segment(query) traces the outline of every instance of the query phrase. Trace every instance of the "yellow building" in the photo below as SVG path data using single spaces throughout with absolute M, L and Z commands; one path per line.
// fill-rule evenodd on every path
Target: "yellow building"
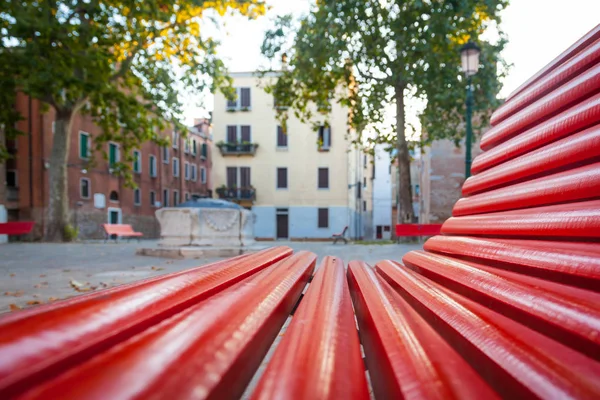
M 348 227 L 347 238 L 363 237 L 363 224 L 356 215 L 363 213 L 363 175 L 369 179 L 370 169 L 362 166 L 363 159 L 350 144 L 350 138 L 354 133 L 348 123 L 348 110 L 337 103 L 332 103 L 328 116 L 329 126 L 321 125 L 316 131 L 312 125 L 302 123 L 290 113 L 287 132 L 283 132 L 277 120 L 273 97 L 262 89 L 266 79 L 275 79 L 275 75 L 260 77 L 253 73 L 232 73 L 232 77 L 238 94 L 236 101 L 227 101 L 221 93 L 216 93 L 213 115 L 213 133 L 216 146 L 212 169 L 214 185 L 217 197 L 235 201 L 255 212 L 255 236 L 259 239 L 326 239 Z

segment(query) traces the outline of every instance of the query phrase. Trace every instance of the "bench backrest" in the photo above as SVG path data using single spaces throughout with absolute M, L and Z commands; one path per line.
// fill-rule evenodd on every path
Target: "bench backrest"
M 119 234 L 123 233 L 127 234 L 130 233 L 135 233 L 131 225 L 127 224 L 103 224 L 104 230 L 105 228 L 106 233 L 111 234 Z
M 0 234 L 13 235 L 18 235 L 27 234 L 31 232 L 35 223 L 32 221 L 15 221 L 13 222 L 0 223 Z
M 403 236 L 432 236 L 440 234 L 442 224 L 397 224 L 395 228 L 396 230 L 396 236 L 400 237 Z

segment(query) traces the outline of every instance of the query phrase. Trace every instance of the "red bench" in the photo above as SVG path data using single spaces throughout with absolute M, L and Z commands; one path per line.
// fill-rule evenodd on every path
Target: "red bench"
M 432 236 L 440 234 L 442 224 L 398 224 L 395 226 L 396 234 L 397 238 L 402 237 L 411 236 L 409 237 L 418 236 Z
M 0 234 L 11 235 L 22 235 L 27 234 L 31 232 L 34 226 L 35 222 L 31 221 L 16 221 L 12 222 L 0 223 Z
M 512 96 L 505 107 L 515 107 L 509 114 L 495 114 L 494 126 L 482 139 L 485 152 L 472 164 L 475 175 L 466 182 L 452 217 L 442 225 L 442 234 L 426 241 L 423 251 L 410 251 L 399 261 L 383 260 L 372 265 L 350 260 L 346 273 L 341 259 L 327 256 L 316 269 L 316 254 L 279 247 L 60 301 L 0 317 L 0 398 L 60 399 L 89 398 L 239 398 L 245 393 L 255 399 L 369 399 L 369 383 L 376 399 L 419 398 L 563 398 L 600 399 L 600 199 L 600 124 L 600 64 L 600 26 L 591 34 L 595 41 L 580 43 L 565 53 L 555 65 Z M 578 157 L 563 155 L 565 138 L 573 139 Z M 255 387 L 247 386 L 263 364 L 265 368 Z M 582 57 L 594 58 L 585 68 L 576 68 Z M 276 340 L 280 341 L 271 357 L 265 357 Z M 595 134 L 579 142 L 577 134 Z M 586 75 L 595 68 L 597 81 Z M 562 105 L 551 106 L 559 98 Z
M 114 236 L 116 242 L 119 237 L 127 237 L 128 240 L 132 237 L 138 238 L 138 240 L 144 235 L 140 232 L 135 232 L 131 225 L 125 224 L 102 224 L 105 231 L 106 236 L 105 237 L 105 242 Z
M 348 226 L 345 226 L 342 232 L 337 234 L 332 234 L 333 244 L 335 244 L 340 240 L 341 240 L 346 244 L 348 243 L 348 239 L 345 236 L 348 229 Z

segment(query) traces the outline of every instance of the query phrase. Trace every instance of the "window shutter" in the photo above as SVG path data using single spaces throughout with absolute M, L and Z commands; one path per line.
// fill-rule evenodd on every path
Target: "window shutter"
M 329 148 L 331 147 L 331 128 L 329 127 L 325 127 L 324 132 L 324 147 Z
M 237 185 L 237 168 L 235 167 L 227 167 L 227 185 L 229 188 L 236 187 Z
M 328 208 L 319 208 L 318 211 L 318 227 L 321 228 L 328 228 L 329 226 L 329 221 Z
M 280 147 L 286 147 L 288 146 L 287 139 L 287 135 L 283 132 L 283 128 L 280 126 L 278 126 L 277 129 L 277 146 Z
M 237 126 L 227 126 L 227 143 L 237 143 Z
M 241 140 L 244 144 L 244 142 L 250 143 L 251 141 L 251 127 L 247 125 L 243 125 L 245 126 L 241 126 Z
M 278 168 L 277 171 L 277 188 L 281 188 L 284 189 L 288 188 L 287 175 L 287 168 Z
M 241 108 L 250 108 L 251 106 L 250 88 L 241 88 L 240 93 L 241 91 Z
M 322 188 L 325 189 L 329 188 L 328 175 L 328 168 L 319 168 L 318 171 L 318 188 Z
M 201 153 L 202 157 L 206 158 L 207 156 L 207 144 L 205 143 L 204 142 L 201 146 Z
M 233 109 L 237 108 L 238 98 L 238 92 L 236 89 L 236 98 L 233 100 L 227 100 L 227 104 L 226 108 L 229 109 Z
M 240 171 L 241 179 L 240 186 L 243 188 L 247 188 L 251 186 L 251 176 L 250 167 L 240 167 Z

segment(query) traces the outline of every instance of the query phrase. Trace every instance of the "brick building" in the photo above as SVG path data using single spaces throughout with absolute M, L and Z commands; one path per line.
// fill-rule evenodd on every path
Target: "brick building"
M 132 167 L 137 189 L 126 188 L 124 179 L 111 173 L 110 164 L 121 159 L 121 149 L 117 143 L 105 143 L 109 161 L 97 153 L 90 154 L 95 136 L 101 132 L 87 116 L 77 116 L 73 122 L 68 161 L 68 186 L 72 224 L 79 228 L 79 238 L 103 238 L 101 224 L 109 222 L 130 224 L 147 237 L 159 237 L 159 227 L 154 215 L 157 208 L 182 202 L 194 195 L 210 197 L 211 139 L 210 124 L 208 120 L 197 120 L 191 134 L 185 140 L 178 134 L 168 130 L 162 133 L 172 137 L 172 145 L 164 148 L 152 143 L 145 143 L 133 153 L 137 160 Z M 40 108 L 40 102 L 19 94 L 15 105 L 24 118 L 17 125 L 25 134 L 6 144 L 13 157 L 6 162 L 6 207 L 8 211 L 8 220 L 34 220 L 36 224 L 31 239 L 39 239 L 43 234 L 49 191 L 49 160 L 52 144 L 54 114 L 53 110 L 43 113 Z M 95 162 L 90 166 L 91 156 Z

